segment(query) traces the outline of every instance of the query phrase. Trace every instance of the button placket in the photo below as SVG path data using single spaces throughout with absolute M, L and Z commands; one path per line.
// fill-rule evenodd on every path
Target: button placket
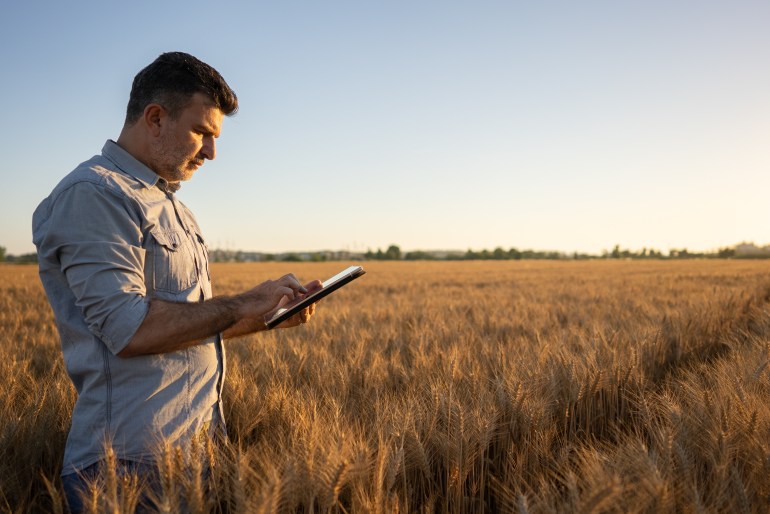
M 178 221 L 185 233 L 188 239 L 192 244 L 191 248 L 194 265 L 196 273 L 197 283 L 202 285 L 202 275 L 200 261 L 200 249 L 196 234 L 189 229 L 190 224 L 186 218 L 185 211 L 178 205 L 177 200 L 174 194 L 166 191 L 167 196 L 171 201 Z

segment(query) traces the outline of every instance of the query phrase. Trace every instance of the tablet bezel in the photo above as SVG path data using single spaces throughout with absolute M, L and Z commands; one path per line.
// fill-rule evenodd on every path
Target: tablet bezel
M 366 273 L 361 266 L 351 266 L 323 282 L 321 288 L 309 293 L 303 298 L 292 301 L 278 309 L 270 319 L 265 321 L 266 327 L 272 329 L 307 307 L 353 280 Z

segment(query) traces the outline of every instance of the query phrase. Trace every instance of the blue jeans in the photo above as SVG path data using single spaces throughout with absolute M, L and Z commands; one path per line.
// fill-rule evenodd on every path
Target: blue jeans
M 119 481 L 122 477 L 134 475 L 138 477 L 140 484 L 144 484 L 144 491 L 139 499 L 136 511 L 137 513 L 158 511 L 151 497 L 160 497 L 160 477 L 156 465 L 123 460 L 119 460 L 115 470 Z M 103 478 L 105 462 L 101 461 L 74 473 L 61 476 L 61 478 L 68 509 L 71 514 L 79 514 L 84 512 L 83 494 L 87 494 L 90 484 Z

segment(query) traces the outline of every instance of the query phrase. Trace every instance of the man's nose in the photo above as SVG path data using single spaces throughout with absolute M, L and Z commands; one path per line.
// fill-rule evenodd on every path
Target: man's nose
M 201 152 L 205 158 L 211 160 L 215 159 L 216 155 L 216 145 L 214 137 L 206 137 L 203 141 L 203 145 L 201 149 Z

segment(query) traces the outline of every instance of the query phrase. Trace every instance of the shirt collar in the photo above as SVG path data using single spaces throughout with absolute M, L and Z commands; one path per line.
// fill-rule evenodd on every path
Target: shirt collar
M 112 140 L 107 140 L 102 149 L 102 155 L 116 165 L 120 170 L 136 179 L 148 188 L 155 186 L 166 192 L 174 193 L 180 188 L 180 184 L 168 182 L 138 160 Z

